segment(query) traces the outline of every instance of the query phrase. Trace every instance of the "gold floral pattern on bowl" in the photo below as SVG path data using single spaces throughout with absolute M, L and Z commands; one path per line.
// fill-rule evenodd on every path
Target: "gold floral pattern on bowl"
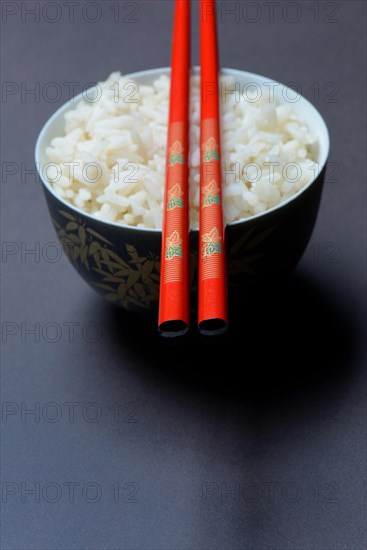
M 59 210 L 60 214 L 66 219 L 66 224 L 63 228 L 54 218 L 53 221 L 63 248 L 69 259 L 78 269 L 83 268 L 88 271 L 93 271 L 99 275 L 100 281 L 92 284 L 105 291 L 104 298 L 111 302 L 117 302 L 124 307 L 135 306 L 145 309 L 150 309 L 151 302 L 157 301 L 159 292 L 160 266 L 159 257 L 151 252 L 145 257 L 141 257 L 134 246 L 130 244 L 124 244 L 129 261 L 125 260 L 113 250 L 114 245 L 99 233 L 87 227 L 82 221 L 68 212 Z

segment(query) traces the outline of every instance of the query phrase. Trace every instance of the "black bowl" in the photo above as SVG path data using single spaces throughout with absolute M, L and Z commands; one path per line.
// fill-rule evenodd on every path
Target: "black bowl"
M 64 113 L 73 108 L 81 96 L 67 103 L 48 120 L 41 132 L 36 145 L 36 163 L 44 189 L 50 214 L 60 241 L 74 267 L 87 283 L 107 300 L 132 311 L 155 311 L 158 303 L 160 264 L 161 230 L 136 228 L 99 220 L 68 203 L 57 195 L 44 175 L 44 167 L 49 163 L 44 151 L 53 138 L 64 133 Z M 312 233 L 318 212 L 329 150 L 329 137 L 325 122 L 316 109 L 300 95 L 292 107 L 303 117 L 318 136 L 319 140 L 314 152 L 317 159 L 315 175 L 309 183 L 289 199 L 261 214 L 227 225 L 226 232 L 230 293 L 235 296 L 234 288 L 240 287 L 251 279 L 278 275 L 290 272 L 302 256 Z M 234 77 L 241 86 L 255 83 L 261 86 L 266 82 L 268 90 L 274 84 L 275 95 L 285 104 L 287 97 L 295 98 L 295 94 L 285 86 L 258 75 L 225 68 L 223 73 Z M 161 74 L 169 74 L 169 69 L 162 68 L 128 75 L 135 81 L 142 84 L 149 84 Z M 191 275 L 192 291 L 196 286 L 196 263 L 198 231 L 191 231 L 192 264 Z

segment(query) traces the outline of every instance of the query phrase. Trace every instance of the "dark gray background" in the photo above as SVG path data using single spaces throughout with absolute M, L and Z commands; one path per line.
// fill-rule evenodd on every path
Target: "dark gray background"
M 2 95 L 2 309 L 3 325 L 17 333 L 3 336 L 2 389 L 2 549 L 130 549 L 363 550 L 366 546 L 366 433 L 365 368 L 362 343 L 365 259 L 364 236 L 365 200 L 365 3 L 357 1 L 319 2 L 319 23 L 314 1 L 280 2 L 272 24 L 266 3 L 258 2 L 257 23 L 254 5 L 241 1 L 242 14 L 238 23 L 226 12 L 234 3 L 222 3 L 219 26 L 222 65 L 263 74 L 282 82 L 295 82 L 325 117 L 331 133 L 331 162 L 318 221 L 309 247 L 293 277 L 248 298 L 241 317 L 236 316 L 226 345 L 227 361 L 220 362 L 218 349 L 192 340 L 182 348 L 164 348 L 156 341 L 155 330 L 104 303 L 77 275 L 64 257 L 54 264 L 48 260 L 55 237 L 40 185 L 32 173 L 34 143 L 43 123 L 68 97 L 67 82 L 78 82 L 75 92 L 116 70 L 126 73 L 170 64 L 172 1 L 138 1 L 139 12 L 122 2 L 104 0 L 101 20 L 92 25 L 93 6 L 81 15 L 86 3 L 78 1 L 73 24 L 62 1 L 60 22 L 50 23 L 56 12 L 49 1 L 38 23 L 30 15 L 22 22 L 22 4 L 31 9 L 35 2 L 2 2 L 2 81 L 14 95 Z M 50 343 L 41 331 L 55 322 L 62 332 L 58 342 Z M 198 62 L 197 16 L 194 12 L 193 61 Z M 94 322 L 101 336 L 95 344 L 85 328 Z M 34 87 L 39 83 L 40 97 L 21 94 L 21 89 Z M 63 91 L 59 101 L 52 102 L 52 81 Z M 201 368 L 192 367 L 194 345 L 198 345 Z M 72 342 L 65 323 L 78 323 Z M 69 496 L 67 482 L 76 483 L 74 503 Z M 24 332 L 39 323 L 40 337 Z M 40 419 L 25 412 L 32 407 L 40 408 Z M 121 487 L 118 502 L 114 502 L 113 485 Z M 39 484 L 40 497 L 25 492 Z M 15 165 L 20 172 L 10 177 L 5 171 Z M 114 10 L 120 4 L 120 22 L 114 22 Z M 75 402 L 74 418 L 67 415 L 70 402 Z M 96 485 L 100 491 L 99 502 L 92 502 Z M 5 11 L 16 6 L 20 12 L 7 16 Z M 24 252 L 38 247 L 41 257 Z M 102 416 L 92 422 L 96 410 Z

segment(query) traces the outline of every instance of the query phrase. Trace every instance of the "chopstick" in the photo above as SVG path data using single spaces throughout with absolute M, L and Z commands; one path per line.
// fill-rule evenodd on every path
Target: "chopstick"
M 190 253 L 189 249 L 188 192 L 188 170 L 189 142 L 188 138 L 189 122 L 189 89 L 190 67 L 190 0 L 176 0 L 173 37 L 170 104 L 167 146 L 166 175 L 161 256 L 161 274 L 158 328 L 161 335 L 168 338 L 172 338 L 184 335 L 189 330 L 189 263 Z
M 200 333 L 206 336 L 218 335 L 226 330 L 228 325 L 227 300 L 227 281 L 225 251 L 225 236 L 222 205 L 222 178 L 221 169 L 219 104 L 218 57 L 215 0 L 200 0 L 200 53 L 201 75 L 201 134 L 200 138 L 201 150 L 200 177 L 200 219 L 199 242 L 199 288 L 198 311 L 198 325 Z

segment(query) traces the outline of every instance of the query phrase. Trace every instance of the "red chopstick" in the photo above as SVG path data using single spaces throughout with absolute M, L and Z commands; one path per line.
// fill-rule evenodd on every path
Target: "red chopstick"
M 222 205 L 222 187 L 219 106 L 218 57 L 215 0 L 200 0 L 200 52 L 201 74 L 201 129 L 200 200 L 199 261 L 199 292 L 198 319 L 199 331 L 205 335 L 215 335 L 225 331 L 228 324 L 227 301 L 227 281 L 225 251 L 225 236 Z
M 181 336 L 187 332 L 189 327 L 189 260 L 188 173 L 188 163 L 189 98 L 190 58 L 190 0 L 176 0 L 173 39 L 170 104 L 167 147 L 166 175 L 161 256 L 161 275 L 159 309 L 159 332 L 162 336 L 169 337 Z

